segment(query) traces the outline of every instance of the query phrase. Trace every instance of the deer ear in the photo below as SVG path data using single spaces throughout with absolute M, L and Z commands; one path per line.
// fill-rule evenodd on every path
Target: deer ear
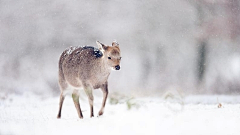
M 115 40 L 112 42 L 112 46 L 119 46 L 118 42 Z
M 98 41 L 96 41 L 97 46 L 98 44 L 99 49 L 104 51 L 105 50 L 107 49 L 107 46 L 102 43 Z

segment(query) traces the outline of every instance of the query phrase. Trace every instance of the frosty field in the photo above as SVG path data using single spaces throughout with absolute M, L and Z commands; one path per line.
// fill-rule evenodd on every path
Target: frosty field
M 79 101 L 83 112 L 84 119 L 79 119 L 71 98 L 67 97 L 63 105 L 62 118 L 57 120 L 58 105 L 59 99 L 50 97 L 42 99 L 37 96 L 28 95 L 20 96 L 11 95 L 6 99 L 0 99 L 0 135 L 16 134 L 21 135 L 33 134 L 40 135 L 47 134 L 51 135 L 58 134 L 80 134 L 87 135 L 91 134 L 96 135 L 106 134 L 113 135 L 132 134 L 141 135 L 190 135 L 240 135 L 240 96 L 192 96 L 184 98 L 183 103 L 175 102 L 170 102 L 161 98 L 137 98 L 130 100 L 122 100 L 115 104 L 110 104 L 108 99 L 104 115 L 100 117 L 96 116 L 101 104 L 101 97 L 95 97 L 94 104 L 94 118 L 89 118 L 89 109 L 88 102 L 84 97 Z M 222 107 L 218 109 L 218 102 L 221 102 Z

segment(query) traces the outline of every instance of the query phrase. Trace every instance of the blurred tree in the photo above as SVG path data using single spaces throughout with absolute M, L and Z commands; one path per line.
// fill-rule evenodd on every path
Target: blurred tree
M 225 5 L 226 10 L 228 18 L 227 18 L 230 29 L 230 36 L 232 40 L 238 39 L 240 36 L 240 1 L 238 0 L 225 0 L 226 6 L 224 3 L 223 7 Z
M 205 0 L 196 0 L 194 1 L 189 1 L 191 4 L 192 5 L 195 7 L 197 16 L 196 24 L 197 38 L 198 38 L 197 41 L 196 39 L 198 48 L 197 49 L 197 53 L 195 54 L 198 54 L 197 59 L 197 76 L 198 84 L 201 88 L 201 84 L 202 85 L 206 68 L 206 57 L 207 53 L 208 39 L 202 31 L 205 26 L 206 18 L 208 14 L 206 14 L 206 8 L 208 8 L 205 2 Z
M 199 84 L 203 81 L 205 72 L 206 64 L 206 52 L 207 54 L 206 50 L 207 51 L 206 47 L 207 49 L 207 45 L 206 41 L 204 42 L 205 41 L 201 41 L 198 49 L 198 66 L 197 64 L 198 68 L 198 78 Z
M 210 61 L 220 59 L 213 55 L 210 55 L 214 57 L 207 57 L 208 53 L 215 50 L 208 50 L 210 45 L 213 49 L 217 49 L 218 45 L 212 46 L 213 42 L 209 45 L 209 41 L 220 40 L 231 41 L 227 48 L 231 48 L 232 45 L 238 45 L 240 34 L 240 0 L 223 0 L 219 1 L 201 0 L 196 0 L 192 1 L 187 1 L 196 9 L 197 19 L 196 23 L 197 41 L 197 47 L 198 45 L 197 52 L 198 56 L 197 67 L 197 73 L 198 83 L 201 88 L 206 86 L 206 82 L 204 82 L 204 78 L 206 78 L 205 73 L 207 69 L 210 73 L 217 69 L 214 67 L 208 70 L 208 63 L 205 63 Z M 230 86 L 226 87 L 227 83 L 222 83 L 223 81 L 218 80 L 226 80 L 226 78 L 220 74 L 224 73 L 219 73 L 214 79 L 215 84 L 211 84 L 213 85 L 224 86 L 225 90 L 220 91 L 223 92 L 229 91 Z M 220 70 L 216 72 L 221 72 L 226 70 Z M 207 58 L 211 58 L 213 60 L 207 60 Z M 219 89 L 214 90 L 219 92 Z

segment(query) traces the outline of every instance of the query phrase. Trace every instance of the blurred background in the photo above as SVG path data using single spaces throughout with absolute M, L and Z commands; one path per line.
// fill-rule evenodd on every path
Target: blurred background
M 232 94 L 240 94 L 240 0 L 149 0 L 145 1 L 141 0 L 71 0 L 37 0 L 0 0 L 0 94 L 12 93 L 21 94 L 28 92 L 40 95 L 50 95 L 57 96 L 60 94 L 58 86 L 58 63 L 59 57 L 63 50 L 70 46 L 89 45 L 97 47 L 95 41 L 98 40 L 110 46 L 112 41 L 116 39 L 120 45 L 122 54 L 121 70 L 112 72 L 109 79 L 110 93 L 114 92 L 127 94 L 146 95 L 161 95 L 167 91 L 174 90 L 186 95 L 195 94 Z

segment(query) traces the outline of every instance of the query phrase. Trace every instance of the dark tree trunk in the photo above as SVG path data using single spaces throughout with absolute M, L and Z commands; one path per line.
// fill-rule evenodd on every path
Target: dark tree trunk
M 203 82 L 201 81 L 203 81 L 206 68 L 206 58 L 207 46 L 207 42 L 205 41 L 201 41 L 199 46 L 198 51 L 199 52 L 198 55 L 198 65 L 197 63 L 198 69 L 197 68 L 198 76 L 198 82 L 199 84 Z

